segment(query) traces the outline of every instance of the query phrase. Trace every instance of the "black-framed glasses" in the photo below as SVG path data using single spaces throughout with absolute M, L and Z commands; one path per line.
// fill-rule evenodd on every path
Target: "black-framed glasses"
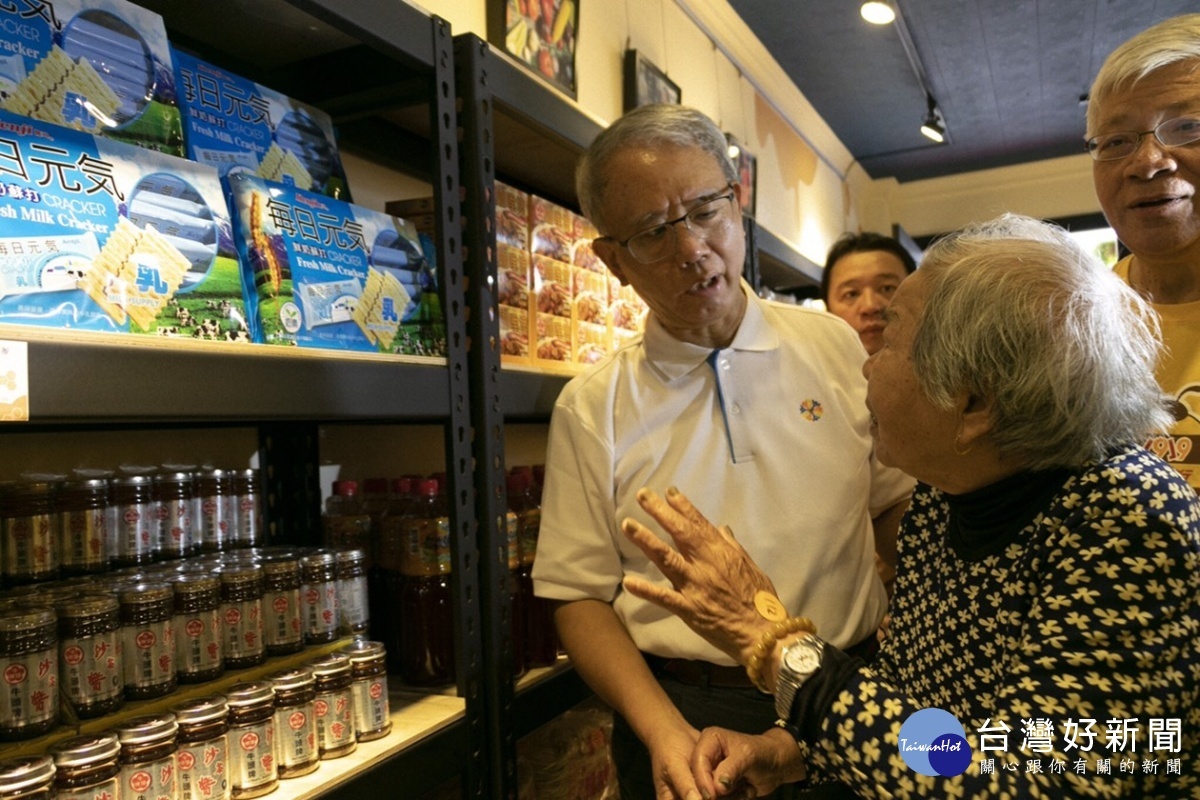
M 1089 138 L 1086 142 L 1087 150 L 1094 160 L 1105 161 L 1121 159 L 1132 155 L 1139 148 L 1142 137 L 1153 134 L 1157 141 L 1164 147 L 1176 147 L 1200 141 L 1200 116 L 1183 116 L 1166 120 L 1150 131 L 1119 131 L 1103 134 Z
M 606 236 L 597 238 L 612 241 L 628 250 L 634 259 L 643 264 L 652 264 L 666 259 L 674 254 L 677 242 L 676 226 L 682 222 L 693 235 L 705 241 L 728 231 L 733 220 L 732 203 L 735 199 L 735 192 L 729 192 L 706 200 L 677 219 L 667 221 L 637 233 L 622 241 Z M 727 184 L 727 189 L 732 189 L 733 184 Z

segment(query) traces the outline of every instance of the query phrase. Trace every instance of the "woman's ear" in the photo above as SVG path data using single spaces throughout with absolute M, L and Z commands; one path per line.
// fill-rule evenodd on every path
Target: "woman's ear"
M 991 396 L 969 394 L 961 397 L 959 401 L 960 409 L 960 424 L 956 442 L 963 447 L 971 446 L 991 433 L 994 427 L 993 411 L 994 407 L 994 402 Z

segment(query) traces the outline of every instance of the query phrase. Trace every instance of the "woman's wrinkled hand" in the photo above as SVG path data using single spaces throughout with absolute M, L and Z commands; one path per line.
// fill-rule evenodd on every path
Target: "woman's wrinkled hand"
M 673 538 L 676 548 L 672 547 L 634 519 L 626 518 L 622 524 L 623 534 L 638 546 L 671 582 L 673 590 L 627 575 L 622 584 L 631 594 L 659 605 L 677 615 L 698 634 L 742 664 L 746 663 L 755 645 L 771 624 L 756 609 L 754 598 L 760 590 L 774 597 L 775 589 L 769 577 L 754 563 L 728 527 L 717 528 L 704 517 L 681 492 L 672 487 L 667 490 L 665 499 L 649 489 L 642 488 L 637 495 L 640 506 Z
M 701 734 L 692 756 L 692 771 L 701 793 L 711 797 L 752 798 L 769 794 L 782 784 L 800 781 L 806 777 L 806 765 L 795 740 L 785 730 L 774 728 L 761 735 L 744 734 L 720 728 L 707 728 Z

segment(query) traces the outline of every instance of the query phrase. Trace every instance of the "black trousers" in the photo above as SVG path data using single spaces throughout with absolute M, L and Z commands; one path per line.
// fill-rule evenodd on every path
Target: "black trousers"
M 746 733 L 758 734 L 769 730 L 775 722 L 774 698 L 751 688 L 720 688 L 708 686 L 688 685 L 660 673 L 659 680 L 665 691 L 691 725 L 700 730 L 713 725 Z M 618 714 L 613 717 L 612 751 L 622 800 L 654 800 L 654 784 L 649 753 L 625 720 Z M 769 797 L 779 800 L 855 800 L 858 796 L 843 784 L 831 783 L 808 788 L 784 786 Z

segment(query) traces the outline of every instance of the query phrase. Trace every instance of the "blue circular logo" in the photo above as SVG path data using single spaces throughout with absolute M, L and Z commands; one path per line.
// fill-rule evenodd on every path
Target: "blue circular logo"
M 950 712 L 937 708 L 926 708 L 913 713 L 902 725 L 899 734 L 899 751 L 906 764 L 917 773 L 928 776 L 954 777 L 963 774 L 970 765 L 973 755 L 962 724 Z

